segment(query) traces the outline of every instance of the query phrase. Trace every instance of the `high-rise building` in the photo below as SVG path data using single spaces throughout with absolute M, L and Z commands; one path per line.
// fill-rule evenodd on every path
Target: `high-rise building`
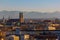
M 20 23 L 23 23 L 24 22 L 23 13 L 24 12 L 20 12 L 19 15 L 19 19 Z

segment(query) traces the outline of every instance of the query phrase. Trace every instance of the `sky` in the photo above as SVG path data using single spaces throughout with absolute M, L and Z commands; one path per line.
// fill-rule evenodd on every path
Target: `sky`
M 60 0 L 0 0 L 0 11 L 4 10 L 11 11 L 34 11 L 43 12 L 47 12 L 60 11 Z

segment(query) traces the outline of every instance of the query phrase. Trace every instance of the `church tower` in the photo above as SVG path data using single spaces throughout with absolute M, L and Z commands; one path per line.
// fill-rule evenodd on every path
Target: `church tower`
M 23 13 L 24 12 L 20 12 L 19 15 L 19 19 L 20 23 L 23 23 L 24 22 Z

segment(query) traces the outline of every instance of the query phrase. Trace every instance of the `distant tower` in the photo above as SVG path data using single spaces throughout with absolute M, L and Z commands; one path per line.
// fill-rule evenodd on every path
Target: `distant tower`
M 2 22 L 5 23 L 5 19 L 3 15 L 3 17 Z
M 10 16 L 7 18 L 10 19 Z
M 24 22 L 23 13 L 24 12 L 20 12 L 19 15 L 19 19 L 20 23 L 23 23 Z

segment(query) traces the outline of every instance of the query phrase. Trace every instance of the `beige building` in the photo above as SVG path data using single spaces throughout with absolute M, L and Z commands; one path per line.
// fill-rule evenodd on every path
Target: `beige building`
M 60 26 L 60 24 L 51 24 L 53 23 L 49 24 L 48 29 L 49 30 L 58 30 L 56 28 Z
M 30 36 L 31 35 L 25 34 L 24 36 L 24 40 L 29 40 Z
M 11 35 L 7 37 L 7 40 L 19 40 L 19 36 L 13 35 Z

